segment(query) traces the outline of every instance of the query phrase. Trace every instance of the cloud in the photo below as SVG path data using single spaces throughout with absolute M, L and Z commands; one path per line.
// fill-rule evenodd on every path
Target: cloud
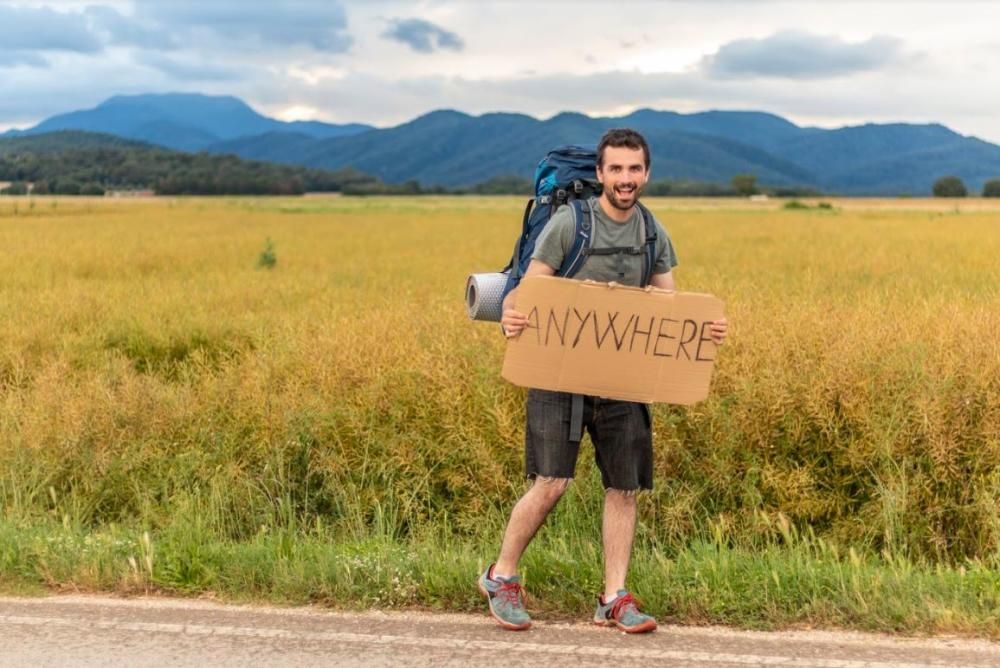
M 391 19 L 389 28 L 382 33 L 383 37 L 408 45 L 412 50 L 422 53 L 431 53 L 436 50 L 447 49 L 454 51 L 463 51 L 465 42 L 455 33 L 444 29 L 428 21 L 421 19 L 411 18 L 409 19 Z
M 90 20 L 93 27 L 104 36 L 108 43 L 117 45 L 134 46 L 156 49 L 172 49 L 177 47 L 177 43 L 172 34 L 162 29 L 158 29 L 154 26 L 145 24 L 133 17 L 123 15 L 112 7 L 100 5 L 93 5 L 86 8 L 83 12 Z
M 716 53 L 706 57 L 701 64 L 702 71 L 716 78 L 767 77 L 794 79 L 819 79 L 880 69 L 900 58 L 901 41 L 891 36 L 879 35 L 862 42 L 850 43 L 835 37 L 790 30 L 780 32 L 763 39 L 741 39 L 724 44 Z
M 0 50 L 0 68 L 5 67 L 10 67 L 22 65 L 41 68 L 48 67 L 49 63 L 46 59 L 33 52 L 17 51 L 6 51 Z
M 228 81 L 233 81 L 243 78 L 240 72 L 231 69 L 199 62 L 195 63 L 176 59 L 157 53 L 144 52 L 137 55 L 135 60 L 140 64 L 153 68 L 173 78 L 187 82 Z
M 347 17 L 340 3 L 327 0 L 320 1 L 302 0 L 278 0 L 266 2 L 249 2 L 245 0 L 172 0 L 168 2 L 153 0 L 135 0 L 137 16 L 157 21 L 164 29 L 174 31 L 205 30 L 235 41 L 253 39 L 265 44 L 290 46 L 303 45 L 322 52 L 343 53 L 352 45 L 352 39 L 347 33 Z
M 619 116 L 640 107 L 687 112 L 715 109 L 768 111 L 805 125 L 835 126 L 868 122 L 942 122 L 959 131 L 976 134 L 997 142 L 994 115 L 971 108 L 967 83 L 956 77 L 940 84 L 940 94 L 927 97 L 924 71 L 882 73 L 859 80 L 850 78 L 805 80 L 792 88 L 782 79 L 713 79 L 697 71 L 649 73 L 615 70 L 573 75 L 558 73 L 478 79 L 434 75 L 392 79 L 355 71 L 339 77 L 321 77 L 314 86 L 303 86 L 294 80 L 277 74 L 270 81 L 257 81 L 242 94 L 247 100 L 272 113 L 291 104 L 307 105 L 326 112 L 323 117 L 332 122 L 362 121 L 383 127 L 405 122 L 435 109 L 449 108 L 475 114 L 503 111 L 526 113 L 540 119 L 565 111 L 578 111 L 593 115 Z
M 0 5 L 0 52 L 9 51 L 22 54 L 18 61 L 30 65 L 26 60 L 38 61 L 23 54 L 39 51 L 63 51 L 92 54 L 103 50 L 103 44 L 91 30 L 87 22 L 81 19 L 81 14 L 75 12 L 61 13 L 46 7 L 25 7 Z

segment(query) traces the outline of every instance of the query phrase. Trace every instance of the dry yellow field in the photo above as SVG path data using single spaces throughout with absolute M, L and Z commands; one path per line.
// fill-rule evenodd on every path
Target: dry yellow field
M 400 532 L 446 517 L 458 532 L 467 531 L 520 491 L 522 394 L 498 377 L 504 343 L 495 326 L 468 321 L 461 301 L 466 274 L 504 265 L 520 224 L 521 198 L 444 197 L 363 199 L 307 197 L 295 199 L 0 199 L 0 502 L 10 518 L 62 513 L 86 525 L 129 520 L 162 527 L 180 509 L 209 508 L 213 523 L 235 537 L 252 535 L 280 500 L 305 519 L 319 514 L 333 523 L 372 522 L 380 505 L 392 503 Z M 669 230 L 680 257 L 679 288 L 712 293 L 725 300 L 732 328 L 708 401 L 688 409 L 660 405 L 655 411 L 657 489 L 643 507 L 644 519 L 664 539 L 682 539 L 712 526 L 735 539 L 751 537 L 779 513 L 837 543 L 901 550 L 935 559 L 986 557 L 1000 549 L 1000 204 L 985 200 L 832 200 L 833 210 L 784 210 L 780 201 L 653 199 L 648 203 Z M 273 270 L 256 267 L 267 240 L 273 240 L 277 262 Z

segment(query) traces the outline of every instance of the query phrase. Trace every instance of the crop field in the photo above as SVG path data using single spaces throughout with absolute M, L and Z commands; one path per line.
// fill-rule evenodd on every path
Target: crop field
M 479 610 L 474 576 L 495 556 L 507 511 L 525 487 L 522 471 L 524 392 L 499 378 L 505 342 L 495 324 L 468 321 L 462 300 L 466 275 L 504 266 L 519 228 L 523 199 L 515 197 L 323 198 L 0 199 L 0 590 L 79 589 L 170 592 L 352 606 L 408 606 Z M 1000 204 L 985 200 L 830 200 L 833 208 L 784 208 L 781 201 L 649 199 L 648 204 L 669 230 L 679 257 L 677 287 L 724 299 L 732 330 L 718 358 L 710 399 L 693 407 L 654 407 L 655 490 L 642 497 L 631 583 L 650 609 L 667 620 L 765 626 L 821 624 L 914 631 L 956 631 L 1000 638 Z M 555 618 L 587 614 L 600 582 L 600 481 L 585 445 L 574 485 L 526 555 L 524 572 L 535 610 Z

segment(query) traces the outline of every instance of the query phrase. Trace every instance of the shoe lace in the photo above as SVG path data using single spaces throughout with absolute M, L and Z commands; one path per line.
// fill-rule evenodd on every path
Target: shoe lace
M 624 595 L 619 597 L 613 602 L 611 610 L 611 617 L 617 620 L 626 612 L 630 609 L 634 612 L 638 613 L 639 603 L 630 592 Z
M 497 592 L 497 597 L 503 601 L 516 606 L 521 605 L 521 600 L 524 595 L 523 589 L 520 583 L 516 582 L 503 582 Z

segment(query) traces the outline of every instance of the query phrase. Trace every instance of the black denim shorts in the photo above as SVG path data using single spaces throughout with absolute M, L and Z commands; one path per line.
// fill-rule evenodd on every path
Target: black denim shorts
M 583 424 L 594 446 L 596 463 L 600 471 L 605 489 L 627 490 L 652 489 L 652 434 L 649 408 L 646 404 L 584 396 Z M 580 444 L 570 440 L 570 421 L 572 394 L 529 388 L 526 407 L 527 421 L 525 440 L 525 469 L 527 477 L 573 478 Z

